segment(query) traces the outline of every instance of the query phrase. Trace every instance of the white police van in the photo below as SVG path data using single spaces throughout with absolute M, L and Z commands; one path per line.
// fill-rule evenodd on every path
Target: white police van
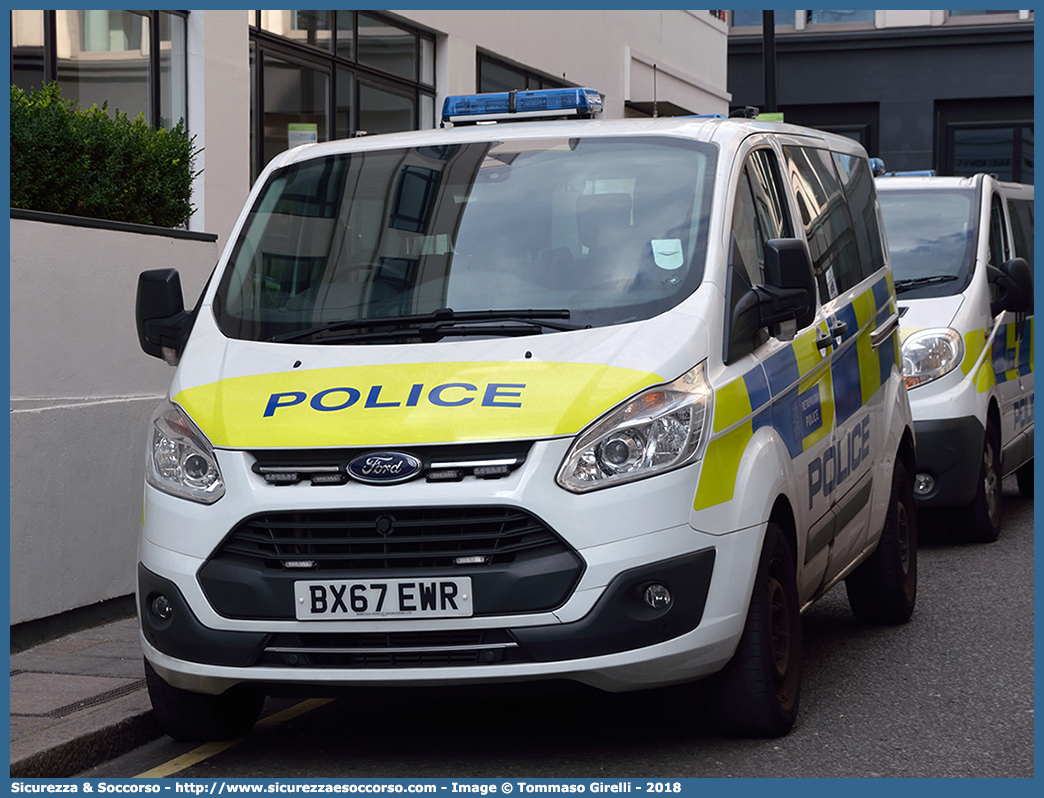
M 910 397 L 918 444 L 915 494 L 920 508 L 944 508 L 951 532 L 959 541 L 984 542 L 996 541 L 1001 527 L 1002 477 L 1015 472 L 1021 494 L 1033 496 L 1033 313 L 1032 309 L 1033 187 L 979 174 L 971 177 L 885 176 L 877 180 L 901 314 L 902 366 Z
M 777 736 L 790 730 L 798 710 L 802 656 L 800 612 L 842 579 L 858 619 L 899 624 L 911 616 L 917 591 L 913 424 L 899 366 L 898 314 L 871 171 L 863 149 L 844 137 L 751 119 L 554 120 L 549 115 L 595 117 L 602 105 L 597 91 L 574 89 L 448 98 L 443 112 L 449 128 L 308 145 L 277 156 L 260 177 L 196 309 L 184 311 L 176 271 L 157 269 L 140 277 L 136 316 L 142 349 L 179 365 L 168 398 L 151 421 L 138 580 L 140 618 L 150 694 L 162 728 L 179 739 L 241 735 L 255 722 L 264 696 L 372 686 L 443 686 L 567 679 L 612 692 L 710 679 L 705 690 L 691 690 L 694 712 L 716 708 L 730 733 Z

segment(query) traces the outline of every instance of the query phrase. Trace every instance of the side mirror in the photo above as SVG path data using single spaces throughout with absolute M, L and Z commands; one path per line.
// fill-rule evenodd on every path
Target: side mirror
M 1032 307 L 1033 293 L 1031 269 L 1025 259 L 1016 257 L 1007 261 L 998 268 L 988 267 L 987 274 L 990 282 L 996 284 L 999 290 L 998 298 L 991 305 L 991 314 L 995 316 L 1004 311 L 1019 313 L 1028 312 Z
M 741 268 L 731 268 L 726 300 L 727 306 L 732 309 L 728 324 L 724 357 L 728 364 L 753 350 L 759 331 L 769 327 L 772 335 L 788 337 L 814 322 L 816 288 L 811 259 L 806 245 L 801 239 L 774 239 L 766 242 L 765 261 L 765 285 L 751 287 Z
M 164 359 L 168 364 L 177 365 L 191 321 L 191 314 L 185 311 L 179 273 L 173 269 L 143 271 L 139 276 L 136 299 L 136 325 L 141 348 L 146 354 Z
M 805 242 L 799 239 L 773 239 L 766 242 L 765 257 L 765 276 L 766 284 L 755 289 L 762 294 L 762 324 L 767 326 L 793 320 L 797 329 L 802 329 L 813 323 L 815 316 L 815 305 L 816 287 L 811 258 Z

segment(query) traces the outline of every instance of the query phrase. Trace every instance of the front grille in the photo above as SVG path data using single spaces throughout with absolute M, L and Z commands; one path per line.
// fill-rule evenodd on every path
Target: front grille
M 563 541 L 540 520 L 520 509 L 500 507 L 442 507 L 430 508 L 360 509 L 267 513 L 253 516 L 238 524 L 211 559 L 247 560 L 271 568 L 282 568 L 288 563 L 312 562 L 314 569 L 369 570 L 446 568 L 466 563 L 501 565 L 510 563 L 520 556 L 541 556 L 570 551 Z
M 386 668 L 462 666 L 524 661 L 529 659 L 506 630 L 453 630 L 449 631 L 380 633 L 329 633 L 273 634 L 259 660 L 257 665 L 295 667 Z

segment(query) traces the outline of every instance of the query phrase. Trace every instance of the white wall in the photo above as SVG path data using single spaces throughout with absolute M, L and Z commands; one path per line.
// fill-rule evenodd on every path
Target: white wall
M 438 74 L 439 106 L 446 94 L 475 92 L 475 54 L 478 49 L 572 84 L 590 86 L 605 95 L 605 118 L 624 117 L 624 100 L 652 101 L 652 82 L 644 80 L 641 62 L 652 61 L 666 77 L 663 84 L 657 81 L 657 100 L 672 101 L 697 113 L 728 113 L 729 98 L 726 88 L 727 25 L 710 17 L 708 11 L 662 10 L 502 10 L 412 10 L 389 12 L 445 36 L 448 49 L 448 75 Z
M 176 267 L 181 273 L 187 306 L 193 305 L 218 257 L 218 244 L 13 219 L 10 223 L 10 444 L 10 526 L 11 624 L 39 618 L 134 592 L 137 534 L 140 526 L 146 421 L 166 391 L 174 370 L 140 351 L 134 321 L 134 305 L 138 272 L 149 268 Z

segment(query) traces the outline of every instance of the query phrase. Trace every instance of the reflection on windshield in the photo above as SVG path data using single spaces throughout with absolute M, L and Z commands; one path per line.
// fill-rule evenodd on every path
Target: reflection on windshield
M 973 214 L 978 206 L 975 189 L 931 190 L 890 190 L 878 188 L 896 286 L 909 288 L 912 296 L 935 296 L 956 294 L 963 289 L 973 264 L 975 243 Z
M 426 314 L 446 307 L 458 312 L 510 308 L 566 308 L 575 326 L 598 326 L 649 317 L 677 304 L 694 290 L 702 277 L 715 150 L 707 144 L 651 138 L 605 139 L 586 138 L 472 143 L 335 155 L 298 164 L 274 173 L 253 208 L 219 286 L 215 307 L 222 330 L 229 336 L 264 340 L 336 322 Z

